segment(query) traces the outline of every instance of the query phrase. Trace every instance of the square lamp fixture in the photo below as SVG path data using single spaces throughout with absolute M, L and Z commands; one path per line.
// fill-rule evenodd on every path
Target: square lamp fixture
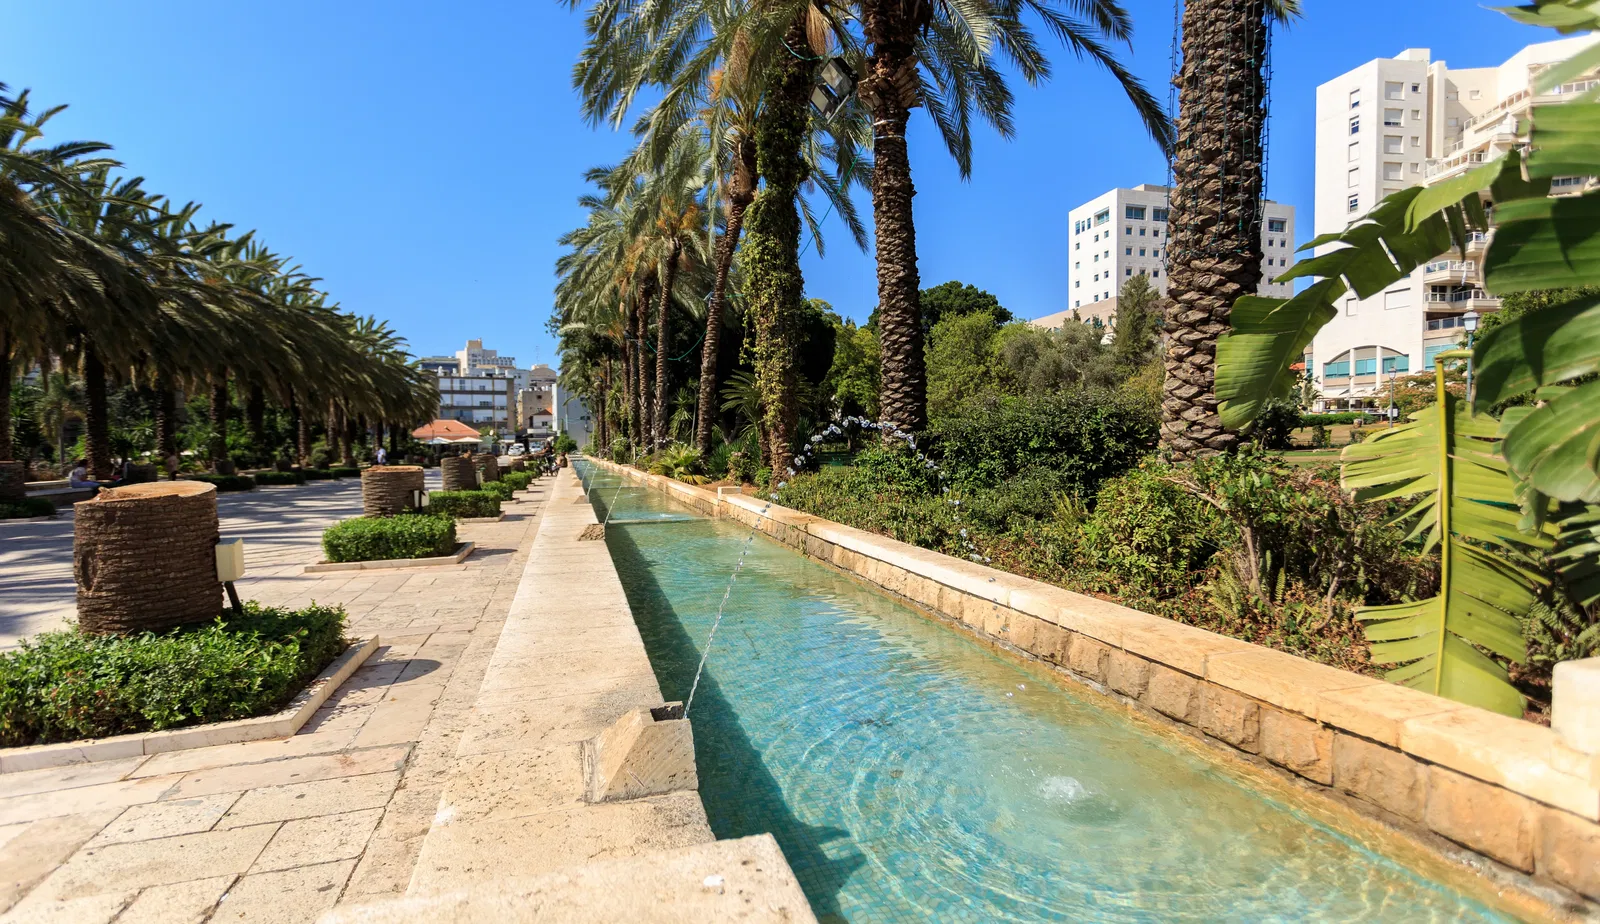
M 243 538 L 220 539 L 215 547 L 217 574 L 219 582 L 225 583 L 241 580 L 245 573 Z
M 1477 312 L 1470 310 L 1461 316 L 1461 322 L 1463 327 L 1468 333 L 1472 333 L 1478 328 L 1479 316 Z
M 811 90 L 810 99 L 812 107 L 826 121 L 830 121 L 836 115 L 855 88 L 857 78 L 841 58 L 835 57 L 825 61 L 818 71 L 819 83 Z

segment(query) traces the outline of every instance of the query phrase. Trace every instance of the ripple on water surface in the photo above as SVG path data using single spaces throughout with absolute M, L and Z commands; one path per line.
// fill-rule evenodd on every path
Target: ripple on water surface
M 1403 921 L 1511 920 L 1446 886 L 1428 880 L 1289 806 L 1261 794 L 1183 745 L 1146 729 L 783 547 L 758 539 L 734 590 L 692 710 L 702 798 L 718 838 L 774 833 L 820 918 L 852 921 Z M 726 522 L 701 520 L 608 528 L 607 538 L 664 692 L 670 700 L 685 697 L 730 571 L 749 532 Z M 586 472 L 607 489 L 591 495 L 602 509 L 615 497 L 617 521 L 682 511 L 650 492 L 618 487 L 616 478 Z

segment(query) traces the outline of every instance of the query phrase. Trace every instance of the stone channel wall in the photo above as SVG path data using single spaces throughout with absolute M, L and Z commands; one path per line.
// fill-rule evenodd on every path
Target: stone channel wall
M 1208 741 L 1269 765 L 1415 836 L 1430 849 L 1449 848 L 1438 837 L 1495 862 L 1511 881 L 1536 888 L 1554 886 L 1564 899 L 1594 915 L 1600 907 L 1600 756 L 1572 750 L 1548 728 L 1328 666 L 893 540 L 741 494 L 719 493 L 606 462 L 600 462 L 707 515 L 732 518 L 806 554 L 957 622 L 967 630 L 1046 663 L 1075 680 L 1136 708 L 1186 727 Z

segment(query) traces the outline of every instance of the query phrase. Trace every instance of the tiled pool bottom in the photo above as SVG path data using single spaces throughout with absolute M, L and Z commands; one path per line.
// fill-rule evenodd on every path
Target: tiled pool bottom
M 821 919 L 857 922 L 966 921 L 1337 921 L 1511 920 L 1445 885 L 1437 884 L 1240 781 L 1181 742 L 1148 731 L 1094 702 L 783 547 L 758 538 L 737 584 L 692 709 L 702 799 L 718 838 L 773 832 Z M 684 698 L 727 578 L 749 531 L 727 522 L 705 521 L 613 526 L 606 536 L 666 697 Z M 680 510 L 652 493 L 625 487 L 616 503 L 618 520 Z M 603 509 L 617 487 L 614 477 L 598 475 L 592 496 Z

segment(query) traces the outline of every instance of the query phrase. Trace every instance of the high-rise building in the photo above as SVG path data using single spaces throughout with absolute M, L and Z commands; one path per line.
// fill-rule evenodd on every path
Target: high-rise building
M 439 418 L 459 420 L 480 429 L 491 424 L 503 438 L 509 439 L 530 426 L 523 421 L 524 394 L 531 416 L 539 404 L 549 409 L 555 373 L 542 363 L 530 370 L 517 368 L 514 358 L 483 347 L 482 339 L 471 339 L 454 356 L 442 355 L 422 357 L 418 365 L 438 376 L 440 397 Z
M 1144 183 L 1134 188 L 1115 188 L 1069 211 L 1068 308 L 1062 312 L 1033 322 L 1047 326 L 1057 317 L 1096 318 L 1109 325 L 1114 321 L 1115 301 L 1123 284 L 1136 275 L 1145 274 L 1159 294 L 1167 290 L 1168 235 L 1167 224 L 1171 187 Z M 1257 294 L 1285 298 L 1293 293 L 1292 285 L 1271 282 L 1294 263 L 1295 211 L 1293 207 L 1266 199 L 1261 234 L 1263 249 L 1262 281 Z
M 1431 61 L 1428 49 L 1407 49 L 1393 58 L 1372 60 L 1317 87 L 1314 222 L 1316 235 L 1343 231 L 1388 195 L 1413 185 L 1428 185 L 1449 179 L 1526 140 L 1518 136 L 1518 120 L 1534 102 L 1551 101 L 1600 85 L 1593 77 L 1578 78 L 1542 96 L 1532 94 L 1534 76 L 1600 39 L 1582 36 L 1528 46 L 1499 66 L 1451 70 L 1444 61 Z M 1500 307 L 1482 288 L 1481 260 L 1490 235 L 1475 234 L 1466 251 L 1443 254 L 1367 300 L 1348 293 L 1338 305 L 1338 315 L 1316 334 L 1308 365 L 1326 407 L 1356 407 L 1382 404 L 1384 390 L 1398 375 L 1432 370 L 1434 355 L 1461 344 L 1467 320 Z M 1562 178 L 1555 187 L 1581 191 L 1588 178 Z

